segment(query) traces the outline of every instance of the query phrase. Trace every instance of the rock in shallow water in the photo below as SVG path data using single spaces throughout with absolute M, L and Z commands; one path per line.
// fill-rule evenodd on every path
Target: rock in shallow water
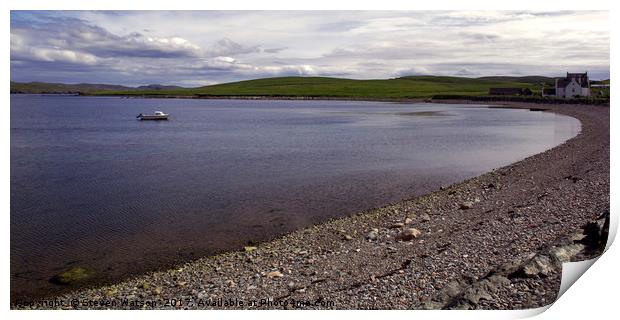
M 256 250 L 258 248 L 255 246 L 245 246 L 244 249 L 245 252 L 251 252 Z
M 52 277 L 49 281 L 56 284 L 63 285 L 71 285 L 89 278 L 94 274 L 94 272 L 84 267 L 73 267 L 58 274 Z

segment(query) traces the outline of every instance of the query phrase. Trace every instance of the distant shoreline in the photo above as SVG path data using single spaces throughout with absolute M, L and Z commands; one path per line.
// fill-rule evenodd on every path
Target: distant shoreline
M 88 97 L 114 97 L 126 99 L 195 99 L 218 100 L 325 100 L 348 101 L 370 101 L 374 102 L 378 101 L 393 102 L 420 102 L 429 101 L 430 98 L 384 98 L 362 97 L 341 97 L 319 96 L 242 96 L 218 96 L 196 95 L 120 95 L 112 94 L 108 95 L 104 94 L 90 94 L 68 93 L 11 93 L 11 95 L 23 95 L 46 96 L 65 96 Z
M 218 100 L 262 100 L 325 101 L 358 101 L 381 102 L 412 103 L 441 103 L 480 104 L 524 103 L 529 104 L 569 104 L 590 105 L 609 106 L 610 102 L 608 99 L 588 99 L 584 98 L 580 99 L 544 98 L 513 96 L 473 96 L 451 95 L 440 95 L 436 97 L 416 98 L 396 98 L 374 97 L 348 97 L 326 96 L 297 96 L 243 95 L 133 95 L 105 94 L 73 94 L 69 93 L 65 94 L 35 93 L 10 93 L 16 95 L 70 96 L 89 97 L 114 97 L 126 99 L 195 99 Z

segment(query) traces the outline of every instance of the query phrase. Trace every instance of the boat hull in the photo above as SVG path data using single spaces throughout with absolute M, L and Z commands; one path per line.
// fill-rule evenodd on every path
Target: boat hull
M 141 120 L 168 120 L 168 115 L 143 115 L 138 118 Z

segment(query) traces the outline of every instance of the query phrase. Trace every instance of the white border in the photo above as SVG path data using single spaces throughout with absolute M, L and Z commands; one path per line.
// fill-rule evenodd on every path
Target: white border
M 302 3 L 280 0 L 241 1 L 235 0 L 216 2 L 175 0 L 171 1 L 156 0 L 146 1 L 108 0 L 96 3 L 82 0 L 58 0 L 51 2 L 33 0 L 3 1 L 2 29 L 6 46 L 2 52 L 2 69 L 6 85 L 10 82 L 10 23 L 9 10 L 40 10 L 44 9 L 65 10 L 78 9 L 101 10 L 123 9 L 128 10 L 219 10 L 283 10 L 350 9 L 361 10 L 446 10 L 501 10 L 519 9 L 524 10 L 611 10 L 611 31 L 612 39 L 611 52 L 617 52 L 614 34 L 618 31 L 614 18 L 618 18 L 611 1 L 548 1 L 524 0 L 507 2 L 484 0 L 459 1 L 455 0 L 414 1 L 396 0 L 368 1 L 343 1 L 315 0 Z M 545 319 L 600 317 L 616 313 L 616 295 L 618 291 L 618 267 L 619 253 L 616 245 L 611 247 L 588 272 L 567 291 L 541 318 Z M 97 319 L 107 319 L 111 317 L 147 317 L 151 319 L 166 319 L 180 314 L 163 311 L 109 311 L 105 312 L 89 311 L 9 311 L 9 265 L 10 157 L 10 116 L 0 117 L 3 129 L 1 138 L 5 154 L 2 158 L 2 210 L 1 214 L 2 242 L 2 289 L 0 296 L 2 319 L 29 319 L 43 317 L 50 319 L 82 319 L 86 317 Z M 183 317 L 203 319 L 207 317 L 220 318 L 226 317 L 284 319 L 294 318 L 309 319 L 317 317 L 338 318 L 344 316 L 362 319 L 375 319 L 382 316 L 397 318 L 420 317 L 435 319 L 453 318 L 464 319 L 489 319 L 527 317 L 540 313 L 542 309 L 519 311 L 308 311 L 302 312 L 262 311 L 183 311 Z M 618 179 L 617 171 L 611 165 L 611 209 L 612 215 L 617 214 L 617 199 L 614 186 Z M 611 123 L 620 123 L 616 111 L 611 107 Z M 9 90 L 4 89 L 4 106 L 10 106 Z M 618 131 L 611 125 L 612 146 Z M 611 64 L 611 74 L 617 74 L 615 64 Z M 617 152 L 611 152 L 612 164 L 616 158 Z M 614 86 L 612 97 L 620 93 Z

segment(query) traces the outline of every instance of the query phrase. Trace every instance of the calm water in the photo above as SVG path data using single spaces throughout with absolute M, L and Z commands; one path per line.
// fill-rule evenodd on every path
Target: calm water
M 580 123 L 572 118 L 547 113 L 505 109 L 489 109 L 484 106 L 407 104 L 373 102 L 303 101 L 172 100 L 20 95 L 11 98 L 11 296 L 49 294 L 68 289 L 47 282 L 53 275 L 71 266 L 85 266 L 96 271 L 94 282 L 118 279 L 130 274 L 229 249 L 239 248 L 251 241 L 260 241 L 300 227 L 411 197 L 510 163 L 547 149 L 575 135 L 580 129 Z M 172 120 L 165 122 L 138 121 L 134 116 L 156 110 L 172 113 Z

